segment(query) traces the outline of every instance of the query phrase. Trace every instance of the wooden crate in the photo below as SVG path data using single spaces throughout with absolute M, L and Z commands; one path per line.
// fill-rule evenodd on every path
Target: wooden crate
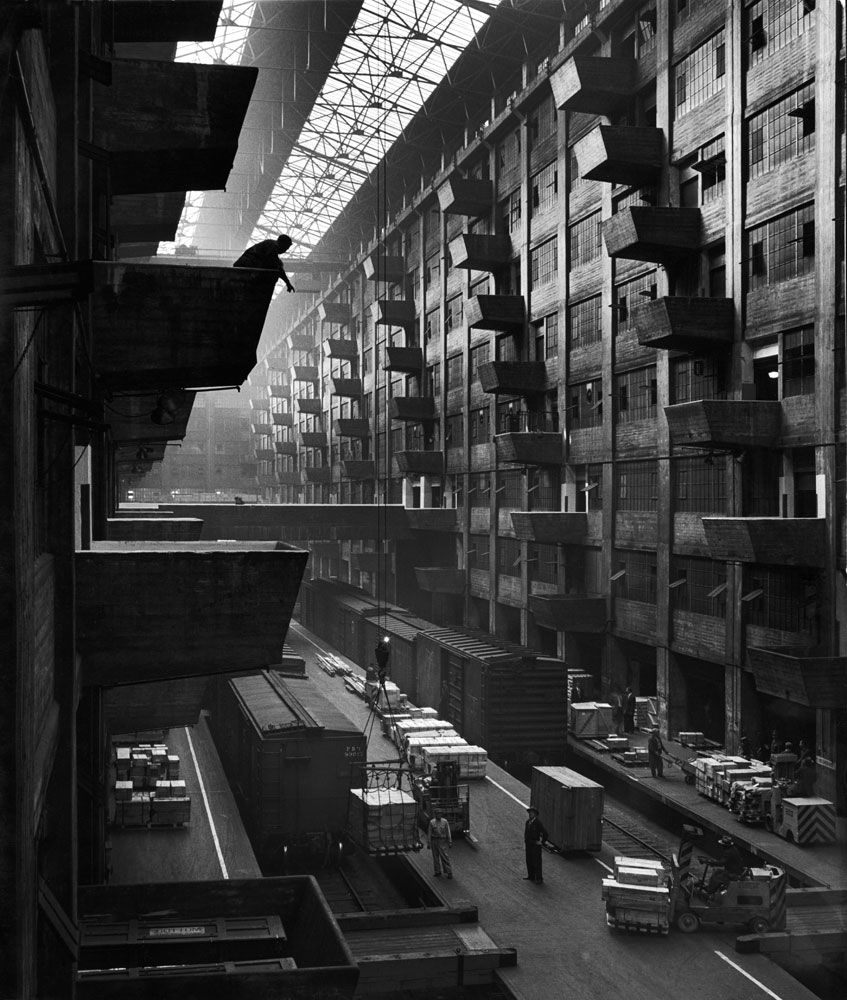
M 418 840 L 417 825 L 417 806 L 412 795 L 398 789 L 350 789 L 350 834 L 365 850 L 374 853 L 413 849 Z
M 178 755 L 169 754 L 167 757 L 167 780 L 177 780 L 180 776 L 180 759 Z
M 420 752 L 423 759 L 423 769 L 429 773 L 439 762 L 452 761 L 458 764 L 459 780 L 479 779 L 485 777 L 488 757 L 484 749 L 476 746 L 452 744 L 448 746 L 424 746 Z
M 420 771 L 425 769 L 425 760 L 423 754 L 424 748 L 466 746 L 467 742 L 457 736 L 449 735 L 440 736 L 411 736 L 406 738 L 406 751 L 410 766 L 413 771 Z
M 592 738 L 605 737 L 614 731 L 612 719 L 612 708 L 610 704 L 599 702 L 582 702 L 572 704 L 570 711 L 570 729 L 577 738 Z
M 116 802 L 125 801 L 130 801 L 132 797 L 133 783 L 129 781 L 116 780 L 115 785 L 115 798 Z
M 176 798 L 174 797 L 161 799 L 156 797 L 151 800 L 150 807 L 150 821 L 152 825 L 181 825 L 190 822 L 191 808 L 191 801 L 189 796 Z
M 566 767 L 533 767 L 531 782 L 531 804 L 538 809 L 541 821 L 547 829 L 550 841 L 560 850 L 600 850 L 602 842 L 602 823 L 604 791 L 602 786 Z

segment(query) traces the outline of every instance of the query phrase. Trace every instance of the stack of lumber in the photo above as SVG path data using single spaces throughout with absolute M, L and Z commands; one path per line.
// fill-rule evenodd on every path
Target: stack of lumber
M 602 842 L 602 822 L 604 799 L 603 786 L 568 768 L 556 766 L 533 767 L 531 778 L 531 805 L 538 809 L 541 820 L 548 832 L 548 838 L 560 851 L 583 850 L 600 850 Z
M 594 690 L 594 680 L 592 675 L 575 668 L 569 668 L 567 678 L 568 703 L 589 701 L 593 698 Z
M 416 719 L 410 718 L 396 721 L 394 727 L 394 741 L 398 748 L 404 748 L 406 736 L 419 735 L 436 735 L 438 730 L 447 730 L 454 731 L 451 723 L 437 719 Z
M 374 853 L 413 849 L 418 839 L 417 830 L 417 808 L 414 798 L 408 793 L 398 789 L 375 788 L 371 789 L 352 789 L 350 793 L 350 834 L 367 852 Z
M 689 747 L 699 747 L 705 745 L 705 737 L 704 733 L 697 731 L 680 731 L 678 735 L 678 742 L 683 745 Z
M 670 910 L 670 893 L 667 883 L 667 874 L 660 861 L 619 856 L 615 858 L 613 878 L 603 878 L 601 895 L 606 903 L 607 924 L 612 927 L 649 933 L 668 934 Z
M 570 708 L 570 729 L 577 738 L 591 739 L 600 737 L 604 738 L 613 732 L 612 711 L 611 704 L 591 701 L 574 703 Z
M 431 773 L 437 764 L 444 762 L 454 762 L 458 764 L 458 775 L 460 780 L 480 779 L 485 777 L 488 757 L 485 749 L 478 746 L 466 745 L 463 740 L 464 745 L 434 746 L 430 745 L 422 747 L 423 768 L 427 773 Z

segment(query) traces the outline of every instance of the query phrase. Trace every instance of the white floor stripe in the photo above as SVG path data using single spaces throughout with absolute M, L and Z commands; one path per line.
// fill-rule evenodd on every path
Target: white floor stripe
M 486 776 L 486 780 L 488 781 L 516 802 L 523 808 L 526 809 L 527 805 L 501 785 L 488 776 Z
M 332 655 L 329 651 L 325 649 L 312 640 L 307 634 L 298 627 L 293 624 L 290 624 L 290 628 L 296 632 L 303 638 L 323 654 L 327 656 Z
M 774 1000 L 782 1000 L 782 998 L 734 962 L 721 952 L 716 950 L 715 954 L 725 962 L 753 983 Z
M 600 865 L 608 872 L 611 874 L 614 874 L 614 869 L 610 867 L 603 862 L 597 858 L 593 859 Z
M 223 878 L 228 879 L 229 877 L 228 872 L 212 815 L 205 787 L 190 732 L 189 728 L 186 726 L 185 731 L 198 780 L 200 790 L 212 835 Z

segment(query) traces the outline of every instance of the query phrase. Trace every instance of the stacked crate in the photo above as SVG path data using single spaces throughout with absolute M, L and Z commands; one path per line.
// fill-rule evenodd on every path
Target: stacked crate
M 406 751 L 411 771 L 425 771 L 424 751 L 436 748 L 467 746 L 467 742 L 460 737 L 452 735 L 434 735 L 419 736 L 415 735 L 406 738 Z M 442 730 L 438 733 L 446 732 Z
M 636 697 L 636 707 L 634 720 L 636 728 L 641 729 L 649 729 L 659 724 L 658 715 L 658 699 L 654 696 L 650 697 Z
M 458 745 L 454 744 L 447 746 L 424 746 L 420 752 L 423 759 L 423 771 L 432 772 L 436 765 L 443 762 L 455 762 L 458 766 L 458 776 L 460 780 L 480 779 L 485 777 L 488 757 L 486 752 L 482 747 L 466 745 Z
M 667 873 L 659 861 L 618 856 L 614 862 L 614 877 L 603 879 L 601 895 L 606 904 L 607 924 L 612 927 L 649 933 L 667 934 L 669 929 L 670 907 L 670 893 Z
M 581 671 L 575 668 L 568 668 L 567 683 L 568 703 L 571 704 L 576 700 L 578 702 L 583 702 L 591 700 L 594 694 L 594 680 L 592 675 Z M 574 697 L 575 692 L 578 696 Z M 579 690 L 574 691 L 575 688 Z
M 115 808 L 114 821 L 117 826 L 168 825 L 182 825 L 190 820 L 190 798 L 185 787 L 185 782 L 180 780 L 180 757 L 169 753 L 166 744 L 141 744 L 115 747 L 115 783 L 114 788 Z
M 747 762 L 746 766 L 730 767 L 717 777 L 714 799 L 732 810 L 733 791 L 737 802 L 739 794 L 735 786 L 744 784 L 757 778 L 771 780 L 772 771 L 770 767 L 765 765 L 755 765 L 751 762 Z
M 702 732 L 696 731 L 680 731 L 678 735 L 678 742 L 683 745 L 690 747 L 699 747 L 705 745 L 705 736 Z
M 350 789 L 350 832 L 365 850 L 371 853 L 403 851 L 414 849 L 418 842 L 417 823 L 417 804 L 410 794 L 399 789 L 374 788 L 370 789 Z
M 607 703 L 590 701 L 571 704 L 570 714 L 570 729 L 575 737 L 588 739 L 604 738 L 614 731 L 612 719 L 612 706 Z
M 693 763 L 696 790 L 706 797 L 719 802 L 723 802 L 723 787 L 722 782 L 723 776 L 727 771 L 749 768 L 750 762 L 745 758 L 716 754 L 709 757 L 699 757 Z

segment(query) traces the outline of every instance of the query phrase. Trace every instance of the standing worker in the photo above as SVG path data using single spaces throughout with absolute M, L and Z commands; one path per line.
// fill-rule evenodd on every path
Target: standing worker
M 662 753 L 666 752 L 657 727 L 653 727 L 647 742 L 648 759 L 652 777 L 663 778 L 663 764 Z
M 624 733 L 634 733 L 635 730 L 634 721 L 636 709 L 636 698 L 630 686 L 625 691 L 623 708 L 624 728 Z
M 452 837 L 449 822 L 444 818 L 441 810 L 436 808 L 428 826 L 429 846 L 432 854 L 435 877 L 440 877 L 443 869 L 448 879 L 452 879 L 452 868 L 449 856 L 449 851 L 452 846 Z
M 542 846 L 547 838 L 547 832 L 540 820 L 538 811 L 535 807 L 531 806 L 527 808 L 528 816 L 525 826 L 525 846 L 527 874 L 524 878 L 538 884 L 543 883 L 542 870 Z
M 295 291 L 278 256 L 286 252 L 292 245 L 292 239 L 287 235 L 280 235 L 275 239 L 270 239 L 262 241 L 248 248 L 244 252 L 234 263 L 234 267 L 259 269 L 275 271 L 284 282 L 289 293 Z

